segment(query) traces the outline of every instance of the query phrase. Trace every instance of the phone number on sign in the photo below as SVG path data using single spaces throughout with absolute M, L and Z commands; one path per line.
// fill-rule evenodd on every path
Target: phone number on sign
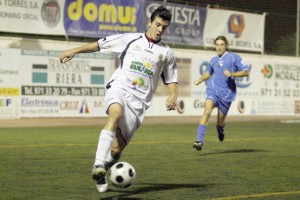
M 105 91 L 103 87 L 66 87 L 46 86 L 22 86 L 22 95 L 40 95 L 59 96 L 64 96 L 68 95 L 73 96 L 104 96 Z
M 300 97 L 300 89 L 276 89 L 262 88 L 261 91 L 261 96 L 265 96 L 280 97 Z

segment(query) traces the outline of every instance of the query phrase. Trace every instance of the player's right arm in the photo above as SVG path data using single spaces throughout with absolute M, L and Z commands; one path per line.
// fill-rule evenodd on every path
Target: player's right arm
M 198 85 L 204 81 L 205 81 L 211 77 L 211 74 L 208 72 L 204 72 L 206 73 L 203 73 L 201 77 L 193 82 L 195 83 L 193 84 Z
M 81 53 L 87 53 L 99 51 L 99 46 L 97 41 L 95 42 L 81 46 L 79 47 L 64 51 L 59 55 L 60 62 L 63 63 L 70 61 L 76 54 Z

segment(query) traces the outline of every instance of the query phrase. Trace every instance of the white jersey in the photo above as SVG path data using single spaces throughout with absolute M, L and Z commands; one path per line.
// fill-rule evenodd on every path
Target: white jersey
M 166 84 L 178 82 L 176 61 L 173 53 L 167 45 L 161 41 L 153 43 L 147 39 L 145 33 L 127 33 L 123 34 L 114 35 L 99 39 L 98 41 L 100 52 L 111 52 L 117 54 L 120 60 L 120 64 L 107 85 L 107 88 L 114 87 L 122 88 L 124 90 L 132 94 L 145 104 L 147 109 L 150 105 L 152 99 L 157 87 L 160 76 Z

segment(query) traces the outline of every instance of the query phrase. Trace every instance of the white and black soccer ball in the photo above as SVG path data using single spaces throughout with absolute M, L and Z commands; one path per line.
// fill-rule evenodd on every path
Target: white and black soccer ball
M 115 186 L 121 188 L 126 188 L 130 186 L 132 184 L 136 177 L 136 173 L 134 167 L 130 164 L 126 162 L 118 162 L 112 166 L 110 170 L 109 179 L 112 183 Z

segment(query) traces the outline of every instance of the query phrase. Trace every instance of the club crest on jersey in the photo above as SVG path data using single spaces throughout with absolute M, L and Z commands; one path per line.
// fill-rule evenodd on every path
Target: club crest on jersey
M 222 67 L 224 62 L 223 61 L 219 61 L 218 63 L 218 67 Z
M 163 55 L 161 54 L 159 54 L 158 58 L 160 61 L 163 60 Z

